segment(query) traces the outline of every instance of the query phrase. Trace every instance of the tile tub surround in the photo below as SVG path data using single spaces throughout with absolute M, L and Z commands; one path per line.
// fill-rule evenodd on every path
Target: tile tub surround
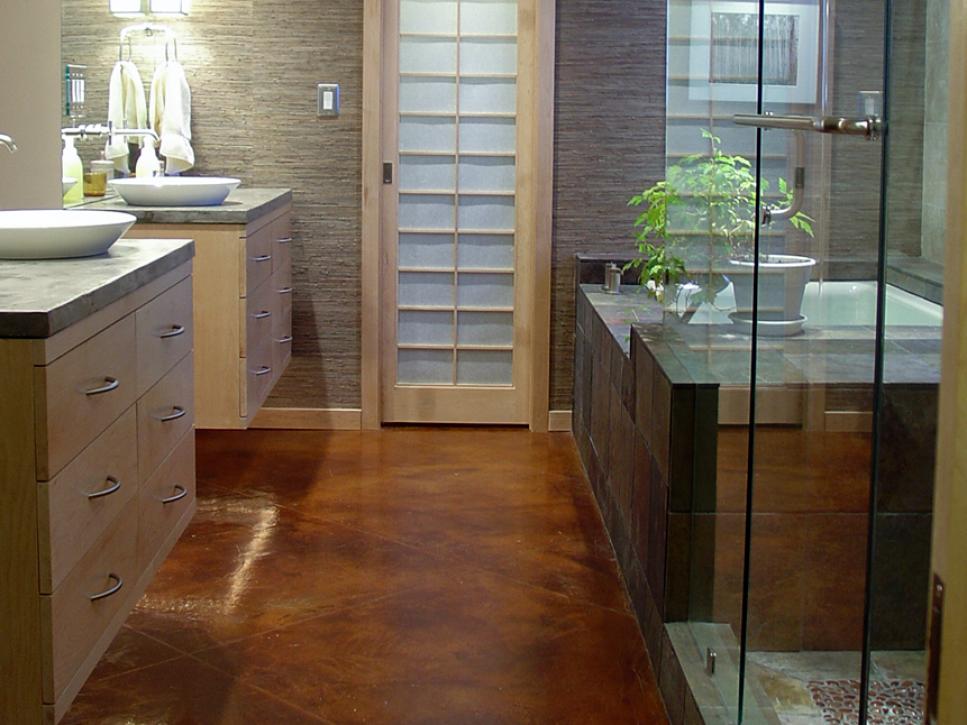
M 291 203 L 292 197 L 292 190 L 251 187 L 243 187 L 232 191 L 223 204 L 216 206 L 168 207 L 143 207 L 128 205 L 118 196 L 86 204 L 81 208 L 93 210 L 128 212 L 137 217 L 139 223 L 172 224 L 222 224 L 245 225 Z
M 17 338 L 44 338 L 49 337 L 100 310 L 190 260 L 194 254 L 194 243 L 190 240 L 120 240 L 104 255 L 78 259 L 48 260 L 0 260 L 0 337 Z
M 602 293 L 595 275 L 602 258 L 592 258 L 587 269 L 578 268 L 575 368 L 574 432 L 582 459 L 610 535 L 674 722 L 678 675 L 666 656 L 662 622 L 695 620 L 726 623 L 739 632 L 747 449 L 747 428 L 718 424 L 720 386 L 748 386 L 749 341 L 725 331 L 661 325 L 662 309 L 628 287 L 618 297 Z M 861 637 L 868 515 L 870 434 L 808 431 L 786 426 L 759 426 L 751 615 L 757 629 L 749 636 L 753 649 L 859 649 Z M 874 569 L 879 595 L 874 627 L 875 648 L 922 648 L 926 597 L 918 596 L 929 545 L 929 513 L 932 494 L 932 456 L 921 456 L 922 469 L 911 473 L 899 446 L 882 445 L 877 527 L 883 533 Z M 871 400 L 872 369 L 856 363 L 872 359 L 873 329 L 854 328 L 813 332 L 811 337 L 762 343 L 759 372 L 761 385 L 825 386 L 832 399 L 842 389 L 849 404 Z M 887 373 L 882 424 L 884 441 L 904 439 L 906 450 L 929 448 L 936 405 L 939 341 L 922 330 L 898 331 L 887 345 Z M 810 615 L 821 607 L 826 614 L 820 622 Z

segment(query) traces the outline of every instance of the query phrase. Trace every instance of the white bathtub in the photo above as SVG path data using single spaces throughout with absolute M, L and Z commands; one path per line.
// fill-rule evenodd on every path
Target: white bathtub
M 812 282 L 807 285 L 804 297 L 802 311 L 808 320 L 807 324 L 817 326 L 872 326 L 876 324 L 877 283 L 872 281 L 857 282 Z M 938 327 L 943 325 L 943 307 L 891 285 L 886 286 L 886 326 L 917 326 Z
M 850 282 L 811 282 L 806 285 L 802 310 L 807 319 L 806 327 L 859 326 L 872 326 L 876 324 L 876 282 L 870 281 Z M 886 296 L 886 325 L 891 326 L 912 326 L 941 327 L 943 318 L 943 307 L 888 284 Z M 732 286 L 730 285 L 716 297 L 714 306 L 702 304 L 690 324 L 730 324 L 729 313 L 735 311 L 735 302 Z

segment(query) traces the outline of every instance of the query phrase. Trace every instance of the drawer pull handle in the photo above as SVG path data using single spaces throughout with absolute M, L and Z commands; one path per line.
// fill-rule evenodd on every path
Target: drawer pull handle
M 293 288 L 291 286 L 289 287 L 285 287 L 278 290 L 278 293 L 281 295 L 291 294 L 293 292 Z
M 161 334 L 160 337 L 162 339 L 167 339 L 177 337 L 183 335 L 186 331 L 185 326 L 181 325 L 173 325 L 169 330 Z
M 272 368 L 269 366 L 263 366 L 254 373 L 256 377 L 260 377 L 268 374 L 272 372 Z
M 251 258 L 256 263 L 262 263 L 272 260 L 272 254 L 268 254 L 266 255 L 261 255 Z
M 272 316 L 272 311 L 263 310 L 259 312 L 254 314 L 253 315 L 254 319 L 258 320 L 265 319 Z
M 84 391 L 86 396 L 94 396 L 104 394 L 116 390 L 120 384 L 118 379 L 111 377 L 105 377 L 104 380 L 105 384 L 101 386 Z
M 163 423 L 170 422 L 177 420 L 187 415 L 187 410 L 180 406 L 173 406 L 170 414 L 159 416 L 155 416 L 157 420 Z
M 111 587 L 97 594 L 91 595 L 88 598 L 93 602 L 107 598 L 115 594 L 121 590 L 123 586 L 123 579 L 114 573 L 109 573 L 108 576 L 114 583 Z
M 88 499 L 92 500 L 108 496 L 120 490 L 121 486 L 120 480 L 112 476 L 108 476 L 105 481 L 111 485 L 107 488 L 86 495 Z
M 289 237 L 280 238 L 275 241 L 279 244 L 287 244 L 292 243 L 293 239 L 290 235 Z
M 177 493 L 170 497 L 161 500 L 162 504 L 166 505 L 174 503 L 184 498 L 188 495 L 188 491 L 185 487 L 175 484 L 174 489 Z
M 282 344 L 287 344 L 293 342 L 293 337 L 290 335 L 276 340 L 277 343 Z

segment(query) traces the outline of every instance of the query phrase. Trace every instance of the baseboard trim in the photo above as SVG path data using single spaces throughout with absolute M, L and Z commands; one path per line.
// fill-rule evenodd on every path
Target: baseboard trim
M 572 420 L 573 414 L 571 410 L 554 410 L 549 411 L 548 428 L 549 432 L 572 432 Z
M 350 431 L 361 430 L 362 414 L 361 409 L 314 409 L 292 408 L 262 408 L 248 427 L 258 429 L 317 430 L 341 430 Z

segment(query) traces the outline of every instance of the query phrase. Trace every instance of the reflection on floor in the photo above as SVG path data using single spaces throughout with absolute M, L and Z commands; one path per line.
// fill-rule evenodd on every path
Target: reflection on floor
M 372 433 L 303 433 L 289 432 L 199 433 L 199 513 L 74 704 L 63 723 L 343 723 L 470 722 L 667 723 L 643 641 L 620 582 L 613 554 L 569 435 L 534 435 L 522 430 L 401 430 Z
M 859 652 L 753 652 L 748 656 L 752 665 L 750 672 L 770 700 L 779 722 L 785 725 L 804 725 L 815 723 L 856 724 L 859 710 L 859 681 L 861 661 Z M 923 652 L 876 652 L 873 656 L 871 692 L 868 722 L 877 725 L 921 725 L 924 693 L 925 660 Z

